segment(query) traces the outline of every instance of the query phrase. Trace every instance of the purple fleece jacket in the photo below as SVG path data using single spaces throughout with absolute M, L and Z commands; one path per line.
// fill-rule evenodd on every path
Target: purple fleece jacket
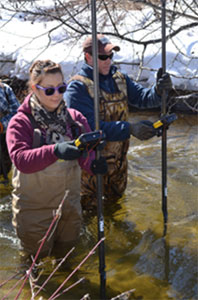
M 34 129 L 29 119 L 25 113 L 32 113 L 29 104 L 29 100 L 31 95 L 28 95 L 18 109 L 17 113 L 12 118 L 9 123 L 6 134 L 6 140 L 9 153 L 11 160 L 18 170 L 24 173 L 32 173 L 40 171 L 44 169 L 59 159 L 55 156 L 54 151 L 55 144 L 49 145 L 44 145 L 41 147 L 33 149 L 32 147 L 33 141 L 33 133 Z M 78 111 L 74 109 L 68 109 L 73 119 L 83 124 L 84 127 L 87 132 L 90 132 L 90 128 L 88 124 L 87 119 Z M 95 152 L 91 151 L 88 158 L 82 158 L 78 159 L 80 167 L 84 169 L 92 175 L 90 168 L 91 163 L 95 157 Z M 70 137 L 72 141 L 72 136 L 70 136 Z

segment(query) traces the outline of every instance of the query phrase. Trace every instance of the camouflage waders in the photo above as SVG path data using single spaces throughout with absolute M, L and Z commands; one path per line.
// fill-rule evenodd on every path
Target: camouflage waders
M 112 142 L 107 142 L 106 146 L 102 151 L 102 156 L 106 157 L 108 165 L 108 173 L 103 176 L 103 193 L 105 202 L 113 201 L 113 202 L 119 199 L 125 191 L 127 183 L 127 153 L 129 145 L 129 139 L 124 141 Z M 113 76 L 118 89 L 117 93 L 110 94 L 100 89 L 100 120 L 108 122 L 113 121 L 128 121 L 128 110 L 127 91 L 126 82 L 124 77 L 121 73 L 117 71 Z M 83 169 L 81 179 L 81 203 L 83 208 L 87 209 L 91 208 L 96 205 L 96 176 L 92 176 L 87 173 Z M 87 78 L 80 75 L 76 75 L 70 80 L 77 80 L 83 82 L 87 87 L 89 93 L 92 98 L 94 98 L 94 90 L 93 81 Z

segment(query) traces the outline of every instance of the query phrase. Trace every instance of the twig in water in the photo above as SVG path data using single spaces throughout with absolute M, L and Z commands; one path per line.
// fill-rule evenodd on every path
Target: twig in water
M 53 275 L 62 264 L 71 253 L 75 248 L 74 246 L 65 256 L 56 267 L 48 277 L 43 284 L 39 289 L 34 296 L 35 298 L 39 293 L 44 287 Z M 33 300 L 33 299 L 34 298 L 30 299 Z
M 20 282 L 21 281 L 25 278 L 26 275 L 23 275 L 15 284 L 8 292 L 1 300 L 3 300 L 7 299 L 7 298 L 9 295 L 16 287 Z
M 113 300 L 125 300 L 129 299 L 129 297 L 131 294 L 132 293 L 136 290 L 135 289 L 131 289 L 131 290 L 124 292 L 121 294 L 113 298 L 110 299 Z
M 94 252 L 97 247 L 99 246 L 102 241 L 104 241 L 105 237 L 101 238 L 88 254 L 80 263 L 70 274 L 63 282 L 59 287 L 51 296 L 48 300 L 53 300 L 55 296 L 56 296 L 59 291 L 64 285 L 73 275 L 82 265 Z
M 6 280 L 0 284 L 0 288 L 8 282 L 13 279 L 19 274 L 22 272 L 19 272 L 15 273 L 15 274 L 11 276 Z
M 84 297 L 79 300 L 90 300 L 91 299 L 89 294 L 86 294 L 83 296 Z
M 38 288 L 39 290 L 40 286 L 39 287 L 36 283 L 39 279 L 41 276 L 43 272 L 43 268 L 40 273 L 39 271 L 39 276 L 38 274 L 37 278 L 34 278 L 30 272 L 29 281 L 31 292 L 32 295 L 31 300 L 33 299 L 34 300 L 35 294 L 34 290 L 36 289 L 34 288 Z
M 54 297 L 53 300 L 57 299 L 57 298 L 69 290 L 74 287 L 78 284 L 84 280 L 84 277 L 81 278 L 77 281 L 61 292 Z
M 57 222 L 56 223 L 49 237 L 48 238 L 49 241 L 51 237 L 54 233 L 58 224 L 59 219 L 61 218 L 62 212 L 62 207 L 65 200 L 68 194 L 68 190 L 67 190 L 64 197 L 59 206 L 57 210 L 53 211 L 53 214 L 56 219 Z
M 66 197 L 67 197 L 68 191 L 67 191 L 57 210 L 57 212 L 52 221 L 45 235 L 42 240 L 38 250 L 36 254 L 34 259 L 30 268 L 27 272 L 25 279 L 17 295 L 14 300 L 17 300 L 19 297 L 26 282 L 29 277 L 37 259 L 42 248 L 50 232 L 53 227 L 53 226 L 58 218 L 59 218 L 59 214 Z

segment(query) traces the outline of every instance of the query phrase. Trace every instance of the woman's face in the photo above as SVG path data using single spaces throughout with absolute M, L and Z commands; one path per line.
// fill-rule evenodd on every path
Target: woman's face
M 36 95 L 42 105 L 46 110 L 51 112 L 55 110 L 59 105 L 63 97 L 63 94 L 60 94 L 58 90 L 56 89 L 52 96 L 46 95 L 45 90 L 43 90 L 35 86 L 32 87 L 33 91 Z M 55 88 L 63 85 L 63 78 L 61 73 L 56 73 L 52 74 L 46 74 L 42 80 L 39 84 L 39 87 L 46 88 Z

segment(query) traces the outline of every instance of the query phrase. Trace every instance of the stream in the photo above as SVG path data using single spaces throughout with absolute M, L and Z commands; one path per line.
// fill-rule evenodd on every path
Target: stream
M 129 161 L 127 190 L 122 198 L 116 204 L 104 208 L 105 234 L 106 294 L 108 300 L 124 292 L 134 289 L 129 298 L 122 299 L 161 300 L 171 299 L 178 300 L 198 300 L 198 191 L 197 180 L 198 170 L 197 155 L 198 151 L 197 116 L 178 114 L 178 118 L 170 127 L 167 132 L 167 147 L 168 219 L 167 232 L 165 238 L 163 236 L 162 191 L 161 176 L 161 137 L 156 137 L 144 142 L 131 138 L 128 156 Z M 11 185 L 0 184 L 0 300 L 9 293 L 6 299 L 14 300 L 22 283 L 19 279 L 24 275 L 20 273 L 21 267 L 19 242 L 11 224 Z M 82 233 L 71 257 L 67 258 L 67 264 L 59 269 L 50 280 L 44 289 L 35 299 L 48 299 L 67 277 L 85 257 L 97 242 L 98 237 L 97 228 L 97 216 L 84 215 Z M 99 299 L 100 282 L 99 269 L 98 250 L 96 250 L 64 286 L 66 288 L 76 281 L 83 277 L 83 281 L 56 299 L 80 299 L 88 293 L 91 299 Z M 136 121 L 146 119 L 153 121 L 158 119 L 158 112 L 137 112 L 130 114 L 130 121 Z M 44 262 L 44 271 L 40 279 L 44 281 L 54 268 L 54 258 Z M 19 298 L 23 300 L 31 299 L 30 285 L 27 281 Z M 18 272 L 17 277 L 7 280 Z M 17 282 L 17 287 L 13 288 Z

